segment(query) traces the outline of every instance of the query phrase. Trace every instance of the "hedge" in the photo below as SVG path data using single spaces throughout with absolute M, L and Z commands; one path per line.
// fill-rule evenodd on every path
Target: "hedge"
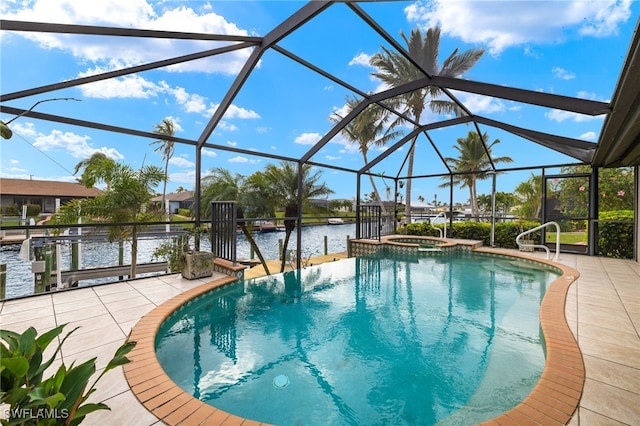
M 614 211 L 600 212 L 599 216 L 598 231 L 598 255 L 616 258 L 624 258 L 628 259 L 633 258 L 634 244 L 633 240 L 634 232 L 634 214 L 632 210 L 620 210 Z
M 490 246 L 491 234 L 491 224 L 482 222 L 454 222 L 452 230 L 448 227 L 447 236 L 451 238 L 475 240 L 481 240 L 485 246 Z M 496 223 L 494 237 L 496 246 L 504 248 L 518 248 L 515 241 L 518 234 L 529 229 L 539 226 L 540 222 L 530 221 L 519 221 L 517 222 L 504 222 Z M 406 226 L 406 232 L 408 235 L 439 236 L 439 231 L 435 228 L 442 228 L 442 225 L 433 226 L 427 223 L 413 223 Z M 527 236 L 527 239 L 532 239 L 537 242 L 541 240 L 541 231 L 539 230 Z

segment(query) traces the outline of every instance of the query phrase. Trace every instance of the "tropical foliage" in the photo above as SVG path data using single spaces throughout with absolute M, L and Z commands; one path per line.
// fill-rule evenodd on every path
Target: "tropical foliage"
M 77 179 L 79 183 L 89 188 L 91 188 L 101 183 L 105 183 L 108 190 L 110 186 L 116 164 L 114 160 L 108 157 L 103 152 L 96 152 L 88 158 L 77 163 L 74 169 L 74 175 L 75 175 L 82 170 L 81 176 Z
M 408 38 L 403 32 L 399 33 L 407 45 L 407 53 L 411 59 L 398 52 L 392 51 L 385 47 L 381 47 L 382 51 L 372 56 L 370 63 L 378 70 L 372 74 L 390 87 L 396 87 L 415 80 L 425 77 L 425 73 L 431 76 L 459 77 L 473 67 L 484 53 L 484 49 L 470 49 L 460 53 L 456 49 L 440 64 L 438 59 L 440 46 L 440 37 L 441 31 L 439 27 L 428 29 L 423 36 L 421 29 L 414 29 Z M 465 114 L 456 103 L 442 98 L 445 94 L 439 86 L 429 85 L 421 89 L 409 93 L 396 99 L 395 107 L 403 107 L 403 112 L 412 116 L 415 129 L 419 126 L 421 117 L 426 108 L 438 114 L 449 114 L 453 113 L 459 116 Z M 414 139 L 408 152 L 407 171 L 407 177 L 413 176 L 415 145 Z M 407 211 L 410 211 L 411 195 L 411 179 L 409 178 L 406 185 L 406 201 Z
M 534 175 L 533 172 L 527 181 L 522 182 L 516 187 L 514 191 L 516 195 L 520 200 L 520 204 L 514 211 L 515 214 L 524 219 L 536 219 L 540 220 L 541 216 L 542 200 L 542 177 L 539 175 Z
M 453 148 L 458 151 L 459 154 L 457 158 L 446 157 L 445 160 L 451 167 L 453 175 L 453 183 L 469 189 L 471 209 L 473 218 L 478 218 L 479 214 L 477 190 L 476 185 L 478 180 L 486 179 L 490 176 L 489 172 L 492 168 L 491 161 L 494 165 L 500 163 L 509 163 L 514 161 L 509 156 L 496 157 L 492 156 L 492 149 L 500 142 L 497 138 L 493 142 L 489 143 L 489 136 L 486 132 L 481 136 L 476 132 L 470 131 L 465 138 L 458 138 Z M 449 181 L 439 186 L 444 187 L 450 186 Z M 448 175 L 445 179 L 449 179 Z
M 262 191 L 256 187 L 257 177 L 253 176 L 248 179 L 239 174 L 232 174 L 229 170 L 222 168 L 214 168 L 202 181 L 201 189 L 202 195 L 201 210 L 207 216 L 211 214 L 211 203 L 215 201 L 236 201 L 238 218 L 251 217 L 258 217 L 265 213 L 273 213 L 273 209 L 264 197 Z M 239 225 L 244 235 L 258 257 L 266 273 L 270 274 L 267 264 L 252 234 L 253 228 L 244 221 L 239 219 Z
M 153 133 L 167 137 L 149 143 L 152 145 L 158 145 L 154 150 L 154 152 L 161 152 L 165 165 L 164 170 L 165 178 L 163 182 L 162 203 L 162 208 L 165 209 L 166 188 L 168 177 L 168 164 L 174 153 L 174 141 L 169 138 L 173 138 L 175 134 L 175 123 L 170 119 L 166 118 L 160 123 L 155 125 Z
M 285 217 L 284 223 L 286 232 L 282 251 L 280 272 L 284 271 L 286 264 L 286 256 L 289 240 L 292 232 L 295 228 L 296 220 L 299 214 L 298 207 L 298 197 L 300 196 L 303 208 L 307 206 L 310 199 L 317 198 L 323 198 L 333 192 L 324 182 L 320 182 L 322 174 L 319 170 L 314 170 L 312 166 L 308 164 L 299 165 L 289 162 L 282 162 L 278 165 L 266 165 L 262 178 L 265 185 L 263 189 L 268 198 L 279 207 L 284 207 Z
M 375 147 L 383 147 L 389 142 L 394 140 L 402 134 L 402 130 L 394 130 L 402 122 L 399 119 L 389 123 L 387 110 L 376 104 L 372 104 L 359 114 L 342 129 L 342 133 L 347 139 L 350 142 L 358 145 L 359 150 L 363 156 L 364 164 L 368 164 L 368 154 L 369 150 Z M 379 204 L 383 215 L 387 213 L 374 180 L 373 175 L 369 174 L 370 183 L 373 189 L 374 196 L 373 200 Z M 348 97 L 346 99 L 347 114 L 356 108 L 362 102 L 362 98 Z M 330 118 L 332 122 L 338 122 L 344 118 L 335 112 Z
M 600 212 L 633 209 L 633 168 L 604 168 L 598 170 L 598 203 Z M 588 204 L 588 198 L 589 190 L 587 177 L 561 179 L 557 184 L 554 192 L 562 203 L 569 210 L 563 213 L 569 216 L 584 216 L 583 212 Z M 591 168 L 587 166 L 574 166 L 561 169 L 562 174 L 569 176 L 578 173 L 591 173 Z
M 53 222 L 59 224 L 76 224 L 81 214 L 91 216 L 95 222 L 122 224 L 123 223 L 133 223 L 129 225 L 117 225 L 108 227 L 108 237 L 110 241 L 131 241 L 131 277 L 136 277 L 137 249 L 137 235 L 141 227 L 134 222 L 157 220 L 156 216 L 151 213 L 146 212 L 146 207 L 154 194 L 154 188 L 166 178 L 164 173 L 158 166 L 144 166 L 138 170 L 132 169 L 128 164 L 114 163 L 109 166 L 109 187 L 93 199 L 77 199 L 62 206 L 58 212 L 54 215 Z
M 59 337 L 67 324 L 63 324 L 38 336 L 34 328 L 30 327 L 21 334 L 7 330 L 0 330 L 0 374 L 1 381 L 0 404 L 6 404 L 8 417 L 2 420 L 2 425 L 76 425 L 82 422 L 88 414 L 98 410 L 110 409 L 107 405 L 100 403 L 87 403 L 88 398 L 95 392 L 97 384 L 107 372 L 130 361 L 125 356 L 135 347 L 135 342 L 127 341 L 117 349 L 114 355 L 94 381 L 89 385 L 91 378 L 96 371 L 96 357 L 76 365 L 74 362 L 69 366 L 62 363 L 51 377 L 44 378 L 44 373 L 53 363 L 66 340 L 77 328 L 68 333 L 63 337 Z M 46 359 L 45 353 L 50 344 L 57 341 L 57 349 Z

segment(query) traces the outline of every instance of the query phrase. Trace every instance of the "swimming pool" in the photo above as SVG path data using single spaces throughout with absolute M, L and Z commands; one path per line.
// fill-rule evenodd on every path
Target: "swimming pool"
M 290 273 L 228 285 L 191 301 L 168 317 L 156 338 L 156 354 L 167 375 L 188 393 L 223 410 L 250 419 L 277 424 L 468 424 L 488 419 L 510 409 L 527 396 L 539 378 L 545 362 L 538 315 L 539 304 L 549 283 L 559 275 L 550 269 L 508 258 L 466 252 L 434 256 L 371 256 L 354 258 Z

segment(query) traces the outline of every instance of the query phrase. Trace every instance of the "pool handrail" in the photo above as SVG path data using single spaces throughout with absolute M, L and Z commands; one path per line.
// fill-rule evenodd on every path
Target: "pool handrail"
M 551 221 L 520 233 L 516 238 L 516 243 L 519 248 L 543 248 L 546 252 L 546 258 L 550 260 L 550 252 L 549 248 L 545 245 L 539 244 L 528 244 L 520 242 L 522 237 L 529 234 L 541 229 L 554 225 L 556 229 L 556 246 L 555 255 L 553 260 L 559 260 L 560 244 L 560 228 L 557 222 Z
M 431 224 L 435 226 L 435 220 L 442 216 L 444 217 L 444 234 L 443 236 L 443 231 L 441 228 L 437 228 L 440 234 L 440 238 L 446 238 L 447 220 L 445 212 L 444 211 L 439 213 L 431 220 Z

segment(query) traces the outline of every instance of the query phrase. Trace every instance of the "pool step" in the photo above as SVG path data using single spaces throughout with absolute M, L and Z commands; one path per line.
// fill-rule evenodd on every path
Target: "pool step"
M 422 252 L 440 252 L 443 250 L 441 249 L 436 247 L 430 248 L 425 248 L 421 247 L 417 249 L 419 250 L 417 251 Z

